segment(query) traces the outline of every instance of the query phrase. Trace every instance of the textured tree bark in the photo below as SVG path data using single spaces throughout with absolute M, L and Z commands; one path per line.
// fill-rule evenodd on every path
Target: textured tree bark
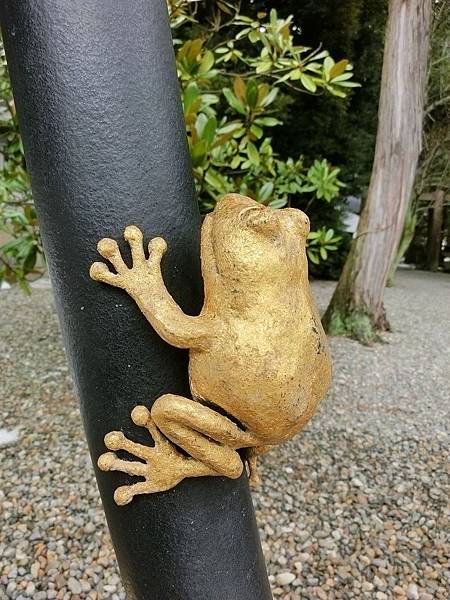
M 331 335 L 349 335 L 368 342 L 376 338 L 378 332 L 389 328 L 384 308 L 383 297 L 389 270 L 399 244 L 414 182 L 421 147 L 424 99 L 432 6 L 432 0 L 390 0 L 384 53 L 378 127 L 375 155 L 368 195 L 353 244 L 331 302 L 324 317 L 325 328 Z
M 395 282 L 395 275 L 400 262 L 406 253 L 413 239 L 417 223 L 417 214 L 414 208 L 410 205 L 406 214 L 404 227 L 399 245 L 394 259 L 390 267 L 386 287 L 392 287 Z
M 431 271 L 437 271 L 439 267 L 442 241 L 442 232 L 444 213 L 444 202 L 445 192 L 442 190 L 438 190 L 433 193 L 434 199 L 434 204 L 430 212 L 431 221 L 430 225 L 428 242 L 427 247 L 427 268 Z
M 267 600 L 271 597 L 246 475 L 236 480 L 223 477 L 187 479 L 168 492 L 136 497 L 128 506 L 117 506 L 112 497 L 115 489 L 136 479 L 120 473 L 106 473 L 96 468 L 97 459 L 104 451 L 104 434 L 116 428 L 145 445 L 151 440 L 130 419 L 131 410 L 140 403 L 149 406 L 162 393 L 189 394 L 186 352 L 170 347 L 152 330 L 132 300 L 124 292 L 90 280 L 88 267 L 99 258 L 95 245 L 101 237 L 110 236 L 118 240 L 129 261 L 130 255 L 122 236 L 125 225 L 138 224 L 148 239 L 161 234 L 170 246 L 164 261 L 164 279 L 174 298 L 189 314 L 196 314 L 202 304 L 199 256 L 199 216 L 196 202 L 165 0 L 3 0 L 0 7 L 3 34 L 29 171 L 65 345 L 75 379 L 85 431 L 128 600 Z

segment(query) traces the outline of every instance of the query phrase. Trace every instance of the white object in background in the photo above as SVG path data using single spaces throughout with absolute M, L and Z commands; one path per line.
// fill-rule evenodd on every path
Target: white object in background
M 357 230 L 362 203 L 362 198 L 355 196 L 347 196 L 344 200 L 344 204 L 346 209 L 343 218 L 344 231 L 355 234 Z
M 3 447 L 14 444 L 19 440 L 19 428 L 17 428 L 10 430 L 4 428 L 0 428 L 0 448 Z

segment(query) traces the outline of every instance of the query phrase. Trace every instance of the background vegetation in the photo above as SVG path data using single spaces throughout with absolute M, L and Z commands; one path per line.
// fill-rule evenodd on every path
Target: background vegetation
M 309 258 L 317 273 L 330 271 L 334 265 L 329 256 L 345 246 L 345 234 L 340 231 L 342 210 L 340 169 L 322 155 L 303 155 L 297 146 L 291 154 L 274 148 L 273 139 L 283 135 L 283 116 L 290 105 L 295 105 L 299 97 L 325 95 L 342 101 L 351 89 L 359 85 L 353 81 L 352 64 L 346 59 L 335 60 L 320 44 L 309 46 L 302 44 L 293 15 L 280 16 L 275 9 L 267 10 L 253 8 L 247 15 L 240 11 L 240 2 L 219 2 L 204 4 L 175 0 L 168 3 L 188 138 L 201 212 L 211 210 L 219 197 L 228 192 L 240 192 L 272 207 L 295 206 L 308 211 L 313 223 L 308 248 Z M 0 174 L 0 219 L 7 241 L 1 245 L 0 278 L 26 286 L 26 276 L 37 272 L 42 249 L 20 139 L 6 64 L 2 54 L 1 73 L 1 132 L 4 161 Z
M 260 0 L 243 4 L 239 0 L 204 2 L 168 0 L 186 127 L 201 212 L 208 212 L 223 193 L 240 192 L 272 207 L 295 206 L 308 212 L 313 226 L 308 245 L 312 275 L 338 278 L 352 238 L 344 229 L 345 197 L 353 194 L 365 202 L 374 153 L 387 6 L 387 0 L 343 0 L 339 3 L 287 0 L 282 3 Z M 435 189 L 449 190 L 449 125 L 450 87 L 449 14 L 448 3 L 436 1 L 425 125 L 425 146 L 397 262 L 410 247 L 406 258 L 426 267 Z M 43 252 L 26 169 L 3 49 L 0 50 L 0 279 L 27 287 L 26 280 L 44 270 Z M 447 218 L 444 210 L 441 228 L 441 267 L 445 252 Z

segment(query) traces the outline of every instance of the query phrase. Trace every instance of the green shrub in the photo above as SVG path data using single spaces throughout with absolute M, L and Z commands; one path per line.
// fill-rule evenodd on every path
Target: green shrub
M 342 239 L 327 223 L 327 214 L 333 217 L 331 223 L 336 223 L 340 187 L 339 170 L 324 160 L 316 160 L 308 165 L 301 156 L 283 159 L 274 152 L 271 135 L 282 122 L 283 108 L 294 100 L 297 93 L 326 93 L 342 99 L 349 89 L 358 85 L 352 81 L 352 67 L 347 60 L 334 61 L 326 50 L 309 48 L 294 43 L 292 16 L 282 19 L 273 8 L 269 14 L 261 13 L 257 19 L 240 14 L 238 2 L 212 2 L 206 8 L 200 3 L 187 0 L 168 1 L 189 146 L 201 212 L 211 211 L 219 197 L 228 192 L 245 194 L 266 205 L 276 208 L 293 206 L 307 210 L 313 224 L 308 251 L 310 259 L 315 266 L 326 262 L 338 249 Z M 0 247 L 0 279 L 26 286 L 25 277 L 36 270 L 36 262 L 42 251 L 17 125 L 5 60 L 2 53 L 0 69 L 0 102 L 2 151 L 5 159 L 0 175 L 0 224 L 10 239 Z

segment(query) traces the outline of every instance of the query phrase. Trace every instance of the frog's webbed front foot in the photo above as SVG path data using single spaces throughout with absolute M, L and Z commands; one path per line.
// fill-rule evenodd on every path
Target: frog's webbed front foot
M 109 238 L 104 238 L 98 242 L 97 248 L 100 255 L 112 264 L 115 272 L 111 271 L 105 263 L 95 261 L 90 268 L 90 275 L 92 279 L 123 289 L 133 298 L 147 319 L 159 335 L 169 343 L 177 347 L 202 349 L 207 346 L 209 337 L 213 334 L 211 323 L 207 322 L 200 316 L 195 317 L 185 314 L 174 300 L 165 286 L 161 271 L 161 261 L 167 249 L 167 245 L 164 239 L 155 236 L 148 244 L 148 259 L 144 250 L 143 235 L 138 227 L 131 225 L 125 228 L 124 237 L 129 244 L 132 258 L 132 266 L 128 267 L 123 259 L 117 242 Z
M 228 418 L 195 401 L 171 394 L 167 394 L 157 399 L 150 412 L 146 407 L 139 406 L 132 410 L 132 418 L 135 424 L 146 427 L 154 439 L 155 447 L 150 447 L 135 443 L 124 436 L 123 432 L 110 432 L 105 437 L 105 445 L 111 450 L 124 450 L 145 462 L 120 460 L 112 451 L 101 455 L 97 465 L 103 470 L 117 470 L 133 475 L 144 477 L 144 481 L 117 488 L 114 497 L 118 505 L 128 504 L 136 494 L 151 493 L 168 490 L 185 478 L 212 475 L 220 475 L 235 478 L 240 477 L 244 466 L 237 449 L 256 445 L 256 439 L 249 433 L 244 431 Z M 177 446 L 183 449 L 189 456 L 184 455 L 178 450 Z
M 167 249 L 167 244 L 161 237 L 153 238 L 148 244 L 149 256 L 147 260 L 143 245 L 143 236 L 138 227 L 131 225 L 125 228 L 124 237 L 129 244 L 133 263 L 131 269 L 126 265 L 123 259 L 117 242 L 110 238 L 102 238 L 97 245 L 97 249 L 100 255 L 111 263 L 117 273 L 110 271 L 105 263 L 97 262 L 93 263 L 90 269 L 91 279 L 124 289 L 135 298 L 148 291 L 149 282 L 152 272 L 152 267 L 159 266 L 161 260 Z
M 123 450 L 146 462 L 122 460 L 113 452 L 108 452 L 101 455 L 98 460 L 98 467 L 104 471 L 119 471 L 144 478 L 144 481 L 140 481 L 134 484 L 122 486 L 115 490 L 114 499 L 118 505 L 124 505 L 129 503 L 135 495 L 165 491 L 175 486 L 184 478 L 217 474 L 214 471 L 201 462 L 180 453 L 171 442 L 164 437 L 157 428 L 154 423 L 149 410 L 143 406 L 138 406 L 133 409 L 131 416 L 134 423 L 148 429 L 154 441 L 155 446 L 146 446 L 130 440 L 120 431 L 109 432 L 105 437 L 105 444 L 108 449 L 114 451 Z

